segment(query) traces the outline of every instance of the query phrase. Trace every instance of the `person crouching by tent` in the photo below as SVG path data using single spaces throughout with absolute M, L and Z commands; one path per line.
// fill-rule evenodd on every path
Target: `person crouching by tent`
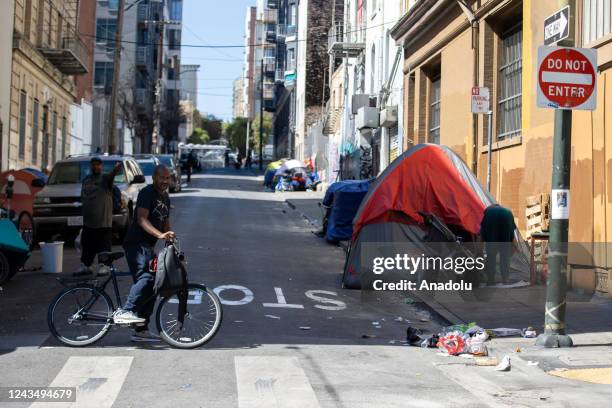
M 516 227 L 512 211 L 498 204 L 494 204 L 489 206 L 485 209 L 483 218 L 481 222 L 480 236 L 485 243 L 486 253 L 487 255 L 485 265 L 488 280 L 487 285 L 494 285 L 497 265 L 497 258 L 499 254 L 499 267 L 503 284 L 509 284 L 509 272 L 512 253 L 512 247 L 514 239 Z

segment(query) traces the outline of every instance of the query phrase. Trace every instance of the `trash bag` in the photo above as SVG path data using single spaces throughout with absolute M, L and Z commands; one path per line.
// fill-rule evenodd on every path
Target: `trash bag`
M 409 326 L 407 329 L 407 337 L 406 339 L 408 344 L 412 346 L 420 346 L 423 340 L 423 333 L 420 329 Z
M 453 333 L 449 333 L 439 339 L 437 346 L 440 349 L 450 355 L 457 355 L 466 352 L 466 340 L 464 337 L 465 335 L 459 332 L 455 332 Z
M 436 348 L 439 341 L 439 335 L 434 334 L 424 339 L 421 343 L 421 347 L 424 348 Z

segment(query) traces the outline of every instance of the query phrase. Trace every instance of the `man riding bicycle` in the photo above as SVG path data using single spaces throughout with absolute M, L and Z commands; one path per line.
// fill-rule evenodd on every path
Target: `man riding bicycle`
M 135 280 L 123 309 L 118 309 L 113 316 L 114 322 L 118 324 L 136 324 L 136 328 L 130 340 L 137 342 L 153 342 L 160 341 L 160 337 L 148 331 L 148 324 L 156 302 L 156 295 L 153 289 L 155 278 L 149 268 L 149 263 L 154 257 L 154 246 L 158 240 L 170 240 L 175 238 L 175 233 L 170 230 L 170 201 L 168 193 L 171 177 L 170 171 L 163 165 L 158 165 L 155 169 L 153 175 L 153 184 L 142 189 L 139 193 L 135 210 L 134 220 L 130 226 L 123 244 L 128 265 Z

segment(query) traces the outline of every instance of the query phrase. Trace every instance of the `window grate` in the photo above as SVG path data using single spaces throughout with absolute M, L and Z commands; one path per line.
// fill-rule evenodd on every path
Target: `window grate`
M 25 156 L 26 130 L 27 101 L 27 93 L 23 89 L 20 93 L 19 119 L 19 158 L 23 159 Z
M 428 141 L 431 143 L 440 144 L 440 110 L 441 106 L 440 102 L 441 96 L 441 80 L 440 75 L 432 80 L 431 85 L 430 110 L 430 119 L 429 134 Z
M 498 120 L 497 139 L 500 140 L 517 136 L 521 134 L 522 118 L 522 26 L 519 24 L 502 34 L 501 39 L 498 90 Z

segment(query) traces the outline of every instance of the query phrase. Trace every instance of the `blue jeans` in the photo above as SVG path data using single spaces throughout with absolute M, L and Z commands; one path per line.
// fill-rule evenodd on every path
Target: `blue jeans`
M 149 262 L 154 256 L 153 247 L 135 244 L 126 244 L 124 248 L 128 265 L 134 279 L 134 283 L 130 290 L 128 297 L 123 309 L 127 311 L 131 311 L 146 319 L 145 325 L 136 329 L 138 331 L 142 331 L 147 330 L 151 315 L 153 313 L 156 301 L 156 295 L 153 289 L 155 277 L 149 270 Z

